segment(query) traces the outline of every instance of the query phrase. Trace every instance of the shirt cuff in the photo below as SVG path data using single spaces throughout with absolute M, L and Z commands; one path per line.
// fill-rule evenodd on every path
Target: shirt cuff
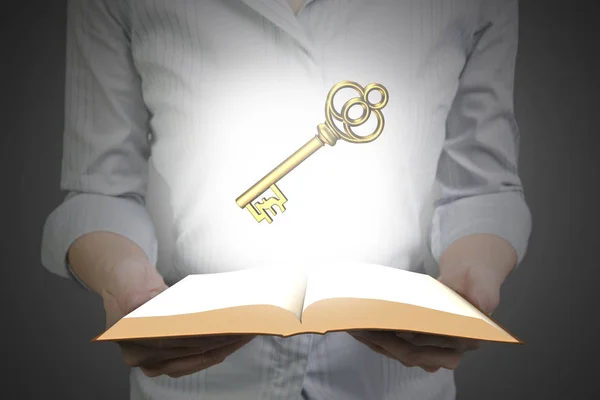
M 119 197 L 85 193 L 80 193 L 70 196 L 48 216 L 43 229 L 41 251 L 41 263 L 47 270 L 61 277 L 74 279 L 83 286 L 87 288 L 73 272 L 67 261 L 68 250 L 75 240 L 88 233 L 99 231 L 109 232 L 122 235 L 136 244 L 141 248 L 152 263 L 156 264 L 157 254 L 157 241 L 153 222 L 144 205 L 132 199 Z
M 521 192 L 508 192 L 480 195 L 460 199 L 436 208 L 434 212 L 431 233 L 431 251 L 435 261 L 439 264 L 441 256 L 448 247 L 457 240 L 468 235 L 479 234 L 491 234 L 499 236 L 505 240 L 513 247 L 517 254 L 517 265 L 522 261 L 526 253 L 529 238 L 531 231 L 532 219 L 530 211 Z

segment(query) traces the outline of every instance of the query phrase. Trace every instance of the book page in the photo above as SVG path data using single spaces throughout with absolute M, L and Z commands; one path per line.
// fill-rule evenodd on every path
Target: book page
M 459 295 L 435 279 L 428 275 L 373 264 L 353 263 L 341 263 L 315 266 L 310 269 L 304 304 L 303 311 L 312 304 L 321 300 L 337 298 L 358 298 L 390 301 L 423 307 L 449 313 L 482 319 L 494 325 L 492 321 Z
M 267 267 L 219 273 L 190 275 L 124 317 L 126 318 L 168 316 L 197 313 L 240 306 L 261 305 L 270 305 L 287 310 L 295 315 L 299 320 L 301 315 L 307 278 L 305 272 L 296 268 L 287 268 Z

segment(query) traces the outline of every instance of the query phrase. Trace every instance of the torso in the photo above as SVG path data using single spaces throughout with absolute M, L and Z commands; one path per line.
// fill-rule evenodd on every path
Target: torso
M 235 10 L 221 1 L 156 2 L 151 9 L 140 0 L 134 1 L 133 54 L 142 77 L 145 100 L 152 115 L 153 144 L 148 204 L 159 232 L 159 267 L 171 281 L 188 274 L 245 268 L 269 263 L 330 258 L 348 258 L 408 269 L 416 268 L 423 246 L 420 216 L 427 204 L 445 134 L 445 119 L 457 88 L 459 76 L 466 59 L 469 34 L 476 28 L 473 1 L 443 0 L 409 1 L 382 0 L 348 2 L 346 7 L 335 7 L 326 1 L 311 1 L 296 18 L 285 3 L 273 7 L 274 12 L 254 9 L 237 0 Z M 352 80 L 364 85 L 375 81 L 385 86 L 391 95 L 384 111 L 386 126 L 380 138 L 368 144 L 352 144 L 341 141 L 334 147 L 325 146 L 277 184 L 288 199 L 286 212 L 276 216 L 273 224 L 257 223 L 247 211 L 239 208 L 234 199 L 316 134 L 316 125 L 324 120 L 324 101 L 330 87 L 340 80 Z M 157 28 L 148 31 L 149 21 Z M 294 39 L 294 29 L 302 33 Z
M 285 0 L 243 1 L 160 1 L 132 0 L 132 53 L 142 79 L 145 102 L 150 112 L 153 141 L 147 206 L 155 222 L 159 244 L 158 268 L 170 284 L 188 274 L 232 270 L 268 264 L 329 259 L 349 259 L 417 270 L 425 244 L 421 217 L 427 205 L 445 135 L 445 119 L 455 94 L 472 35 L 477 27 L 477 0 L 374 0 L 338 2 L 321 0 L 308 2 L 296 17 Z M 185 393 L 194 393 L 195 398 L 266 398 L 270 395 L 293 399 L 303 386 L 312 398 L 345 399 L 388 398 L 453 399 L 452 372 L 432 374 L 407 368 L 374 352 L 342 333 L 288 338 L 261 337 L 218 366 L 178 381 L 163 378 L 150 380 L 135 370 L 133 384 L 145 393 L 168 393 L 169 398 L 187 398 Z M 333 147 L 325 146 L 277 184 L 288 199 L 286 213 L 276 215 L 272 224 L 258 223 L 234 199 L 316 134 L 316 125 L 324 121 L 324 101 L 330 86 L 344 79 L 365 85 L 376 81 L 389 89 L 389 103 L 383 111 L 386 125 L 381 137 L 368 144 L 352 144 L 341 141 Z

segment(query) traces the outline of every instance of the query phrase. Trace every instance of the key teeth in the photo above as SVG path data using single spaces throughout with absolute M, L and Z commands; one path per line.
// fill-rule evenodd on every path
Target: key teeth
M 284 194 L 277 188 L 276 184 L 271 186 L 276 195 L 267 199 L 264 197 L 259 201 L 254 204 L 250 202 L 246 207 L 253 217 L 259 223 L 265 219 L 269 225 L 273 222 L 273 218 L 278 215 L 275 205 L 279 208 L 279 212 L 282 213 L 286 211 L 284 204 L 288 201 Z

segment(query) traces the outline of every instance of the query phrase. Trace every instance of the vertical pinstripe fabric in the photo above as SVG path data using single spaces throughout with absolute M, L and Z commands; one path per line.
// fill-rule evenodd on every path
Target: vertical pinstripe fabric
M 435 259 L 457 238 L 474 233 L 496 233 L 514 246 L 521 260 L 525 252 L 531 221 L 517 172 L 518 132 L 512 109 L 512 88 L 517 39 L 517 0 L 307 0 L 296 17 L 286 0 L 114 0 L 69 1 L 65 138 L 61 186 L 70 196 L 49 216 L 43 231 L 42 263 L 60 276 L 68 276 L 65 254 L 72 241 L 89 231 L 108 230 L 127 236 L 144 250 L 170 284 L 189 274 L 215 272 L 297 261 L 352 259 L 422 272 L 426 246 L 421 221 L 431 203 L 430 191 L 437 178 L 441 192 L 431 216 L 431 249 Z M 343 332 L 287 338 L 259 337 L 213 368 L 182 378 L 147 378 L 137 369 L 131 370 L 131 398 L 135 400 L 291 399 L 330 400 L 449 400 L 455 397 L 453 374 L 445 369 L 433 374 L 402 365 L 377 354 Z M 384 135 L 368 145 L 341 144 L 320 151 L 280 184 L 289 199 L 287 212 L 270 225 L 258 224 L 232 201 L 259 177 L 308 140 L 323 117 L 323 100 L 333 83 L 348 79 L 361 83 L 380 82 L 390 91 Z

